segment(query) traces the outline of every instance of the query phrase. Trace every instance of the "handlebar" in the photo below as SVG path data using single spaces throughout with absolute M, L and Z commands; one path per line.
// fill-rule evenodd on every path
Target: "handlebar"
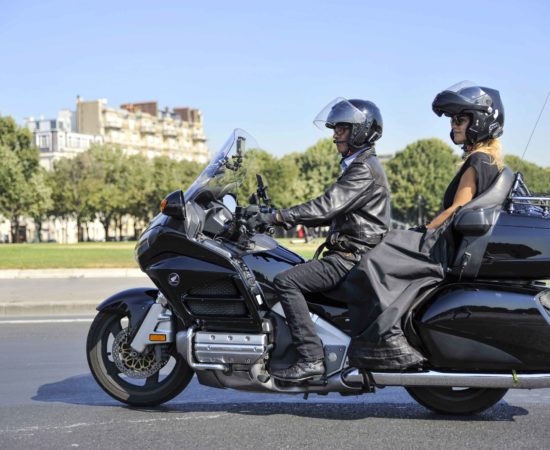
M 232 241 L 244 243 L 258 231 L 250 226 L 249 219 L 260 213 L 272 213 L 273 209 L 261 205 L 253 204 L 246 207 L 236 206 L 233 218 L 226 223 L 226 231 L 224 234 L 226 238 Z M 263 233 L 272 235 L 275 230 L 273 226 L 269 225 L 260 230 Z

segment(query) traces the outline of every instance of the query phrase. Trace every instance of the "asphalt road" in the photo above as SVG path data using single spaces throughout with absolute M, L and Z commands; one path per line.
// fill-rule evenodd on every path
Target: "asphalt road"
M 193 449 L 198 448 L 250 449 L 291 448 L 475 448 L 550 448 L 550 390 L 510 392 L 500 403 L 486 412 L 470 418 L 439 416 L 418 405 L 401 388 L 385 388 L 374 394 L 357 397 L 344 397 L 334 394 L 325 397 L 311 396 L 307 401 L 295 396 L 268 394 L 255 394 L 201 387 L 194 380 L 181 395 L 161 407 L 153 409 L 134 409 L 126 407 L 107 396 L 96 384 L 89 372 L 85 356 L 85 342 L 89 321 L 44 323 L 57 318 L 26 318 L 30 323 L 4 317 L 0 321 L 0 449 L 56 448 L 116 448 L 120 449 L 163 448 Z
M 0 279 L 0 316 L 14 314 L 20 315 L 39 314 L 94 314 L 96 305 L 113 294 L 126 289 L 138 287 L 153 287 L 154 285 L 150 279 L 145 276 L 141 277 L 133 277 L 91 278 L 79 277 L 32 279 Z

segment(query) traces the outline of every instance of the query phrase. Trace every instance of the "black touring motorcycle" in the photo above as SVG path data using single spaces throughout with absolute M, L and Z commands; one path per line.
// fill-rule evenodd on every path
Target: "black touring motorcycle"
M 358 395 L 388 386 L 402 386 L 423 406 L 444 414 L 470 414 L 482 411 L 497 403 L 509 389 L 550 388 L 550 291 L 541 280 L 550 278 L 550 198 L 531 196 L 520 176 L 505 168 L 490 189 L 460 210 L 453 225 L 459 244 L 454 266 L 446 280 L 426 297 L 418 300 L 404 320 L 409 341 L 414 342 L 428 359 L 422 368 L 406 371 L 371 371 L 349 367 L 346 355 L 350 340 L 348 312 L 344 304 L 324 294 L 312 294 L 307 298 L 315 328 L 325 347 L 326 377 L 296 384 L 270 378 L 270 370 L 291 366 L 297 359 L 279 300 L 272 286 L 276 274 L 305 260 L 277 243 L 267 233 L 261 234 L 247 228 L 245 219 L 270 203 L 260 176 L 258 190 L 247 207 L 237 206 L 234 195 L 248 161 L 244 151 L 254 147 L 251 136 L 237 129 L 185 193 L 180 190 L 170 194 L 161 203 L 161 213 L 154 218 L 140 238 L 135 251 L 138 264 L 158 288 L 136 288 L 117 293 L 100 304 L 87 338 L 88 364 L 97 382 L 109 395 L 122 402 L 137 406 L 157 405 L 172 399 L 188 385 L 194 373 L 202 385 L 250 391 L 299 394 L 338 392 L 343 395 Z

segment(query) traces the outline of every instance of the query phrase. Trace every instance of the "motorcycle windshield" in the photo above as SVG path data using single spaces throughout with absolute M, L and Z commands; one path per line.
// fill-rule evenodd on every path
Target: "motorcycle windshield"
M 236 194 L 237 189 L 244 181 L 246 177 L 245 157 L 251 150 L 259 148 L 254 138 L 244 130 L 240 129 L 235 129 L 220 150 L 216 153 L 203 171 L 186 191 L 184 197 L 186 202 L 194 200 L 200 193 L 208 190 L 217 198 L 226 194 L 231 193 Z

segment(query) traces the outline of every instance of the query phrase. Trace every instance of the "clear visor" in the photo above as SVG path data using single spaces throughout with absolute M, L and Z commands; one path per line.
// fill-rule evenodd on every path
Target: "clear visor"
M 442 92 L 452 92 L 458 95 L 468 102 L 474 104 L 487 103 L 481 100 L 487 98 L 487 93 L 477 84 L 471 81 L 466 80 L 455 84 L 448 88 Z
M 360 124 L 366 122 L 366 114 L 361 111 L 352 104 L 346 99 L 342 97 L 338 97 L 332 101 L 318 113 L 313 122 L 319 129 L 324 130 L 327 128 L 334 128 L 335 125 L 339 123 Z

